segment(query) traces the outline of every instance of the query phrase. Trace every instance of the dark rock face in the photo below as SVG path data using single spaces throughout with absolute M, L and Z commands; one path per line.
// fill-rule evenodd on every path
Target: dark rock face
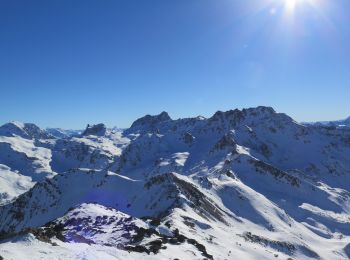
M 186 144 L 190 145 L 194 142 L 195 138 L 191 133 L 187 132 L 183 135 L 183 139 Z
M 263 113 L 268 114 L 274 114 L 277 112 L 271 107 L 263 106 L 259 106 L 255 108 L 242 109 L 244 110 L 241 110 L 245 113 L 256 113 L 256 114 L 260 113 L 265 114 Z
M 148 229 L 142 228 L 138 228 L 133 238 L 133 244 L 125 246 L 123 249 L 128 251 L 132 251 L 137 252 L 150 254 L 151 252 L 156 254 L 162 249 L 166 249 L 168 244 L 175 245 L 179 245 L 187 242 L 187 243 L 192 245 L 196 247 L 198 251 L 200 251 L 204 259 L 214 259 L 212 255 L 208 254 L 208 253 L 204 245 L 200 243 L 196 240 L 182 235 L 178 229 L 172 230 L 172 236 L 163 235 L 158 232 L 153 228 Z M 145 238 L 150 238 L 153 237 L 157 237 L 155 240 L 151 241 L 146 244 L 142 245 L 138 244 Z
M 174 198 L 174 206 L 178 206 L 181 207 L 181 203 L 180 201 L 181 195 L 185 196 L 187 199 L 190 207 L 194 209 L 199 215 L 206 219 L 210 219 L 220 221 L 223 223 L 226 223 L 225 217 L 225 212 L 221 210 L 219 206 L 213 201 L 203 193 L 193 184 L 180 179 L 175 174 L 171 173 L 166 174 L 158 175 L 151 178 L 145 184 L 145 188 L 148 189 L 154 185 L 158 185 L 162 183 L 168 183 L 168 196 Z
M 213 149 L 213 151 L 216 150 L 222 150 L 226 148 L 230 149 L 234 149 L 236 146 L 236 145 L 235 141 L 231 135 L 227 134 L 226 134 L 216 143 Z
M 163 112 L 158 115 L 153 116 L 149 115 L 147 115 L 143 117 L 138 119 L 132 124 L 131 128 L 142 128 L 140 127 L 150 128 L 154 127 L 159 123 L 167 121 L 172 120 L 168 114 L 167 112 Z
M 100 123 L 101 124 L 91 125 L 91 126 L 88 124 L 86 129 L 85 130 L 82 134 L 84 136 L 93 135 L 100 136 L 104 136 L 107 130 L 106 126 L 104 124 Z
M 245 115 L 243 112 L 237 109 L 233 110 L 230 110 L 225 112 L 219 111 L 216 112 L 209 120 L 211 123 L 216 122 L 220 122 L 229 121 L 230 124 L 235 125 L 237 124 L 244 119 Z
M 262 161 L 256 160 L 250 160 L 251 163 L 256 166 L 256 171 L 260 173 L 268 173 L 275 177 L 277 179 L 283 179 L 285 180 L 293 186 L 299 187 L 301 183 L 301 182 L 298 178 L 287 173 L 277 168 Z
M 346 254 L 346 256 L 350 258 L 350 243 L 348 244 L 344 247 L 344 251 Z

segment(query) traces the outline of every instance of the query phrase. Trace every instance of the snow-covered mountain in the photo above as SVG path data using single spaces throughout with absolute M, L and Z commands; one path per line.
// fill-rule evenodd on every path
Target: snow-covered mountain
M 303 125 L 269 107 L 258 107 L 240 110 L 219 111 L 209 118 L 199 117 L 174 120 L 165 112 L 155 116 L 148 115 L 135 121 L 129 129 L 108 129 L 102 124 L 89 126 L 80 135 L 58 136 L 25 124 L 16 123 L 0 127 L 0 203 L 0 255 L 6 259 L 37 259 L 49 257 L 53 259 L 293 259 L 350 259 L 350 129 L 315 125 Z
M 58 128 L 46 128 L 45 131 L 52 136 L 56 138 L 68 138 L 74 136 L 79 136 L 84 131 L 80 130 L 73 130 Z
M 350 127 L 350 117 L 347 118 L 342 120 L 330 121 L 321 121 L 317 122 L 305 123 L 307 125 L 326 126 L 333 127 Z

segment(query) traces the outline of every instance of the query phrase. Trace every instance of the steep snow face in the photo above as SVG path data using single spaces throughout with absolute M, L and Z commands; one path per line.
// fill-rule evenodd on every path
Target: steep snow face
M 44 178 L 49 175 L 53 174 L 50 167 L 51 155 L 51 150 L 43 146 L 45 145 L 39 143 L 33 139 L 28 139 L 18 136 L 14 137 L 0 136 L 0 163 L 6 165 L 12 169 L 17 171 L 23 175 L 32 177 L 35 181 L 40 180 Z
M 0 205 L 8 202 L 17 196 L 31 188 L 36 182 L 55 175 L 55 173 L 51 170 L 50 163 L 52 154 L 50 149 L 49 149 L 51 141 L 50 136 L 44 131 L 33 124 L 25 124 L 17 122 L 11 122 L 0 127 L 0 180 L 2 189 L 0 191 Z
M 5 204 L 9 202 L 16 197 L 23 193 L 27 191 L 34 186 L 35 182 L 33 182 L 31 177 L 25 176 L 18 173 L 18 171 L 13 171 L 8 167 L 4 165 L 0 164 L 0 205 Z
M 106 251 L 111 259 L 128 258 L 173 259 L 175 254 L 181 258 L 208 259 L 269 259 L 277 257 L 284 259 L 350 259 L 350 129 L 301 125 L 286 115 L 278 113 L 268 106 L 248 109 L 218 112 L 208 119 L 202 117 L 173 120 L 164 112 L 157 116 L 146 116 L 138 120 L 126 131 L 93 126 L 84 135 L 52 140 L 36 139 L 32 140 L 17 136 L 1 137 L 4 143 L 12 148 L 4 154 L 17 149 L 28 156 L 49 162 L 47 167 L 59 173 L 52 178 L 41 181 L 28 191 L 0 208 L 0 231 L 8 240 L 0 244 L 0 255 L 16 254 L 22 250 L 32 250 L 34 255 L 40 257 L 43 251 L 51 250 L 52 254 L 65 258 L 79 258 L 83 254 L 76 248 L 81 247 L 87 252 L 85 258 L 104 259 Z M 21 173 L 25 167 L 7 161 L 2 168 L 8 177 L 11 173 Z M 16 189 L 15 180 L 8 179 L 6 190 Z M 47 249 L 51 242 L 58 245 Z M 45 157 L 44 150 L 52 156 Z M 34 146 L 39 149 L 31 153 Z

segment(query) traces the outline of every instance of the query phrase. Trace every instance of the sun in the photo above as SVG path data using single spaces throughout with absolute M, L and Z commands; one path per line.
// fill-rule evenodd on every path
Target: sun
M 302 1 L 303 0 L 284 0 L 285 2 L 285 6 L 288 11 L 294 11 L 298 3 Z
M 294 10 L 296 6 L 298 0 L 285 0 L 285 4 L 287 8 L 287 9 L 292 10 Z

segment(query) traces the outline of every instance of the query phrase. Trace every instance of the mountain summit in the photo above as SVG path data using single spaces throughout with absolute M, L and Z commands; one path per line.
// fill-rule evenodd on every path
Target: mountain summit
M 23 123 L 15 121 L 8 123 L 1 126 L 0 127 L 0 136 L 9 136 L 7 137 L 15 136 L 19 136 L 24 138 L 31 139 L 35 138 L 38 139 L 42 139 L 49 138 L 49 135 L 43 130 L 34 124 L 30 123 Z
M 105 135 L 107 130 L 106 126 L 104 124 L 100 123 L 101 124 L 91 125 L 88 124 L 85 130 L 82 134 L 84 136 L 92 135 L 101 136 Z
M 158 115 L 153 116 L 151 115 L 147 115 L 138 119 L 134 122 L 132 123 L 131 128 L 131 129 L 142 128 L 150 129 L 159 123 L 164 122 L 171 120 L 172 120 L 168 114 L 168 113 L 163 111 L 163 112 Z

